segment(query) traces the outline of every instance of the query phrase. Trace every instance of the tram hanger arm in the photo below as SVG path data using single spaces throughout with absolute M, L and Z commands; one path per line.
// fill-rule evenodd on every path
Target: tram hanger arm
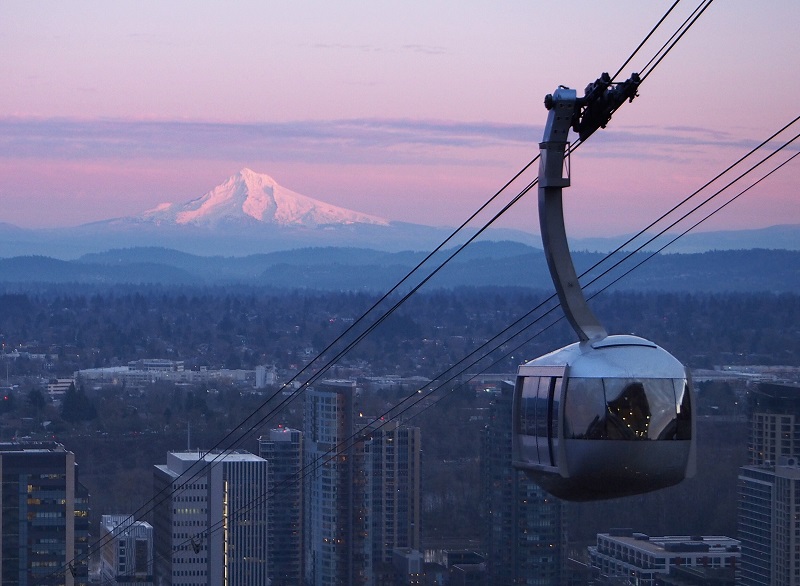
M 575 91 L 561 85 L 554 94 L 545 96 L 545 105 L 549 112 L 540 151 L 539 179 L 538 183 L 540 227 L 546 259 L 556 291 L 566 317 L 581 341 L 604 339 L 608 333 L 590 309 L 580 286 L 568 246 L 563 214 L 562 189 L 570 185 L 567 147 L 569 130 L 573 129 L 583 141 L 599 128 L 605 127 L 614 112 L 627 100 L 632 101 L 636 96 L 640 78 L 635 72 L 627 81 L 614 85 L 607 73 L 603 73 L 597 80 L 586 87 L 584 98 L 578 99 Z

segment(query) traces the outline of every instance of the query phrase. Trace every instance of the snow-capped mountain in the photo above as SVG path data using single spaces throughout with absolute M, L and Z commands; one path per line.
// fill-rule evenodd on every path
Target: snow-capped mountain
M 213 227 L 242 223 L 251 224 L 255 222 L 286 227 L 300 227 L 313 228 L 322 226 L 362 224 L 388 226 L 389 220 L 335 206 L 292 191 L 280 185 L 271 177 L 245 168 L 202 196 L 183 204 L 165 203 L 145 212 L 141 218 L 158 224 L 171 224 Z

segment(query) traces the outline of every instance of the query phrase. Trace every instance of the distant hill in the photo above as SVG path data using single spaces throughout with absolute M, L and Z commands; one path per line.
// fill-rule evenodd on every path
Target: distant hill
M 86 255 L 76 260 L 66 261 L 39 256 L 26 256 L 0 259 L 0 283 L 11 284 L 79 283 L 100 285 L 153 283 L 168 286 L 193 285 L 246 285 L 288 289 L 351 290 L 387 291 L 425 258 L 426 252 L 387 252 L 369 249 L 324 247 L 236 257 L 224 256 L 199 256 L 160 247 L 114 249 Z M 686 254 L 658 255 L 647 261 L 645 253 L 639 253 L 587 288 L 591 291 L 603 286 L 641 262 L 640 266 L 613 285 L 617 289 L 660 291 L 716 292 L 741 291 L 800 292 L 800 251 L 754 249 Z M 551 290 L 552 285 L 542 250 L 514 242 L 474 242 L 434 275 L 427 285 L 430 289 L 470 286 L 511 286 Z M 420 273 L 404 283 L 409 289 L 428 275 L 456 250 L 450 249 L 436 254 Z M 604 254 L 580 252 L 573 254 L 579 274 L 603 260 Z M 596 269 L 580 280 L 586 284 L 598 274 Z M 598 270 L 604 270 L 614 264 L 616 260 L 602 264 Z
M 726 250 L 771 249 L 800 250 L 800 225 L 778 225 L 759 229 L 704 232 L 689 232 L 671 244 L 664 252 L 668 254 L 704 252 L 715 250 Z M 594 238 L 570 239 L 571 249 L 600 252 L 611 252 L 628 240 L 629 236 L 618 236 L 611 238 Z M 674 239 L 675 235 L 668 233 L 655 239 L 642 250 L 653 251 Z M 632 249 L 652 238 L 652 235 L 645 234 L 625 248 Z

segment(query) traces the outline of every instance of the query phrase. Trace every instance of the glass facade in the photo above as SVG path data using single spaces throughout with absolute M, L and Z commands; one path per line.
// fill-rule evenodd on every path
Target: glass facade
M 301 431 L 287 428 L 276 428 L 259 440 L 259 455 L 268 461 L 270 468 L 268 510 L 269 519 L 268 532 L 267 565 L 272 586 L 299 586 L 302 582 L 303 558 L 303 507 L 302 475 L 303 439 Z
M 482 539 L 483 549 L 487 554 L 488 584 L 539 586 L 557 586 L 564 583 L 563 576 L 564 543 L 566 538 L 565 505 L 558 499 L 552 497 L 520 471 L 512 467 L 512 432 L 508 423 L 512 413 L 513 385 L 503 384 L 490 409 L 489 422 L 483 432 L 481 440 L 481 505 L 484 524 Z M 537 391 L 540 386 L 531 384 Z

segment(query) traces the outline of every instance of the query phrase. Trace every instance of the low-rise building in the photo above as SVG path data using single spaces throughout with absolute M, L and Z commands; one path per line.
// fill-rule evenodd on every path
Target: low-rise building
M 120 586 L 153 586 L 153 527 L 147 522 L 134 520 L 130 515 L 103 515 L 101 521 L 101 536 L 102 550 L 100 572 L 102 583 Z
M 597 544 L 588 549 L 596 584 L 603 585 L 619 584 L 621 579 L 642 586 L 655 586 L 658 577 L 668 575 L 671 569 L 679 567 L 704 568 L 720 568 L 737 567 L 741 556 L 740 541 L 722 536 L 675 536 L 653 537 L 624 528 L 597 535 Z

